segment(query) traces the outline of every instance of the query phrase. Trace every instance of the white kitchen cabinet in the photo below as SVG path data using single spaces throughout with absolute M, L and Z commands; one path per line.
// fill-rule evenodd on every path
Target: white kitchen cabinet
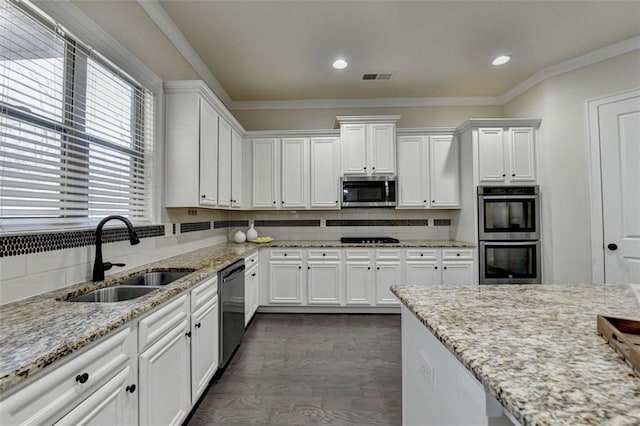
M 346 305 L 374 305 L 373 290 L 375 271 L 373 267 L 373 262 L 370 250 L 362 249 L 346 249 L 345 273 Z
M 340 251 L 335 249 L 327 250 L 309 249 L 307 257 L 307 304 L 312 305 L 342 305 L 343 293 L 342 267 Z
M 188 298 L 185 294 L 168 303 L 139 322 L 139 347 L 142 352 L 139 357 L 139 420 L 141 425 L 178 425 L 182 423 L 190 411 L 191 405 L 190 340 L 189 311 Z
M 473 276 L 473 261 L 442 261 L 442 284 L 449 285 L 467 285 L 477 283 L 478 279 Z
M 243 152 L 243 143 L 241 135 L 234 129 L 232 129 L 231 138 L 231 208 L 241 208 L 244 206 L 243 201 L 243 169 L 244 171 L 243 162 L 244 155 Z
M 304 265 L 304 256 L 302 250 L 298 249 L 293 250 L 277 249 L 270 250 L 269 263 L 269 303 L 274 304 L 294 304 L 299 305 L 304 304 L 304 297 L 303 290 L 305 286 L 305 275 L 302 270 Z
M 340 173 L 340 139 L 335 137 L 317 137 L 310 139 L 311 154 L 310 163 L 310 207 L 321 209 L 339 209 L 340 191 L 339 185 Z
M 477 284 L 478 278 L 474 277 L 473 270 L 474 258 L 472 249 L 428 249 L 414 248 L 405 250 L 405 282 L 410 285 L 462 285 Z
M 218 114 L 212 104 L 211 99 L 202 84 L 187 88 L 181 86 L 175 87 L 169 83 L 165 83 L 165 167 L 163 168 L 165 180 L 165 207 L 217 207 L 218 175 Z
M 280 199 L 279 188 L 280 177 L 279 168 L 279 140 L 275 138 L 252 139 L 252 169 L 253 175 L 252 202 L 252 206 L 259 209 L 264 208 L 278 208 Z
M 113 413 L 114 409 L 121 410 L 114 419 L 119 419 L 124 424 L 137 424 L 137 390 L 130 393 L 128 386 L 137 385 L 136 344 L 136 331 L 128 326 L 84 348 L 76 355 L 69 355 L 70 359 L 58 367 L 50 367 L 33 382 L 16 392 L 6 396 L 0 401 L 0 424 L 52 424 L 60 421 L 64 424 L 73 424 L 83 419 L 91 420 L 95 423 L 109 413 Z
M 441 284 L 441 270 L 438 262 L 432 261 L 406 261 L 405 268 L 405 283 L 409 285 L 436 285 Z
M 459 160 L 457 139 L 450 135 L 415 135 L 398 137 L 398 208 L 456 208 L 460 206 L 459 195 Z
M 342 171 L 342 175 L 393 175 L 396 171 L 395 163 L 396 153 L 395 143 L 396 123 L 400 116 L 384 116 L 350 117 L 340 116 L 336 118 L 340 122 Z
M 281 141 L 281 149 L 282 155 L 281 192 L 282 196 L 280 202 L 282 208 L 308 208 L 309 204 L 309 142 L 308 138 L 283 138 Z
M 390 286 L 396 284 L 402 284 L 404 280 L 403 275 L 402 255 L 400 249 L 377 249 L 375 252 L 375 281 L 376 303 L 378 306 L 383 305 L 398 305 L 400 302 L 390 290 Z
M 260 290 L 259 279 L 259 252 L 255 252 L 247 257 L 245 260 L 246 271 L 245 272 L 245 327 L 250 322 L 259 306 L 259 294 Z
M 231 203 L 232 151 L 232 130 L 230 125 L 220 116 L 218 128 L 219 133 L 218 140 L 218 207 L 230 207 Z
M 480 183 L 495 184 L 528 183 L 535 182 L 536 178 L 535 169 L 535 158 L 534 129 L 530 127 L 513 127 L 509 128 L 478 128 L 478 178 Z
M 207 387 L 212 377 L 218 369 L 219 345 L 219 312 L 218 297 L 216 294 L 195 312 L 191 314 L 191 404 L 195 404 Z

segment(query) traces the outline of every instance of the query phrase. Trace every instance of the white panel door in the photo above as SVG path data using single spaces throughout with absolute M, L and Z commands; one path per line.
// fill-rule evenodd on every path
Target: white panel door
M 508 146 L 510 162 L 510 175 L 507 177 L 513 182 L 534 182 L 536 178 L 535 167 L 534 128 L 511 128 L 508 132 Z
M 231 126 L 223 119 L 219 117 L 219 138 L 218 142 L 219 146 L 218 165 L 218 206 L 223 207 L 229 207 L 231 204 Z
M 482 183 L 502 183 L 506 182 L 506 174 L 504 164 L 505 160 L 504 155 L 504 143 L 503 141 L 504 133 L 502 128 L 478 128 L 478 165 L 479 181 Z
M 442 284 L 447 285 L 468 285 L 476 283 L 476 280 L 473 275 L 473 262 L 456 261 L 452 262 L 442 261 Z
M 402 284 L 404 280 L 403 279 L 402 266 L 400 261 L 380 261 L 376 263 L 375 279 L 376 287 L 376 301 L 377 305 L 396 305 L 400 303 L 398 299 L 391 292 L 389 286 L 396 284 Z
M 309 204 L 308 200 L 309 190 L 309 161 L 308 148 L 309 140 L 306 138 L 284 138 L 281 143 L 282 155 L 282 168 L 281 181 L 282 187 L 281 194 L 281 208 L 308 208 Z
M 340 142 L 339 138 L 329 137 L 313 138 L 310 140 L 311 152 L 311 197 L 310 204 L 311 208 L 334 209 L 339 209 L 340 191 L 339 185 L 340 171 Z
M 365 124 L 345 124 L 341 126 L 341 135 L 342 171 L 344 175 L 361 175 L 366 174 L 366 153 Z
M 431 207 L 459 207 L 459 163 L 458 144 L 457 139 L 452 136 L 443 135 L 429 137 L 429 163 Z
M 279 182 L 278 165 L 278 139 L 268 138 L 270 139 L 252 139 L 252 170 L 253 174 L 252 205 L 255 208 L 280 208 L 276 182 Z
M 602 181 L 602 191 L 605 262 L 605 283 L 640 283 L 640 96 L 627 99 L 602 105 L 598 107 L 600 138 Z
M 376 175 L 381 174 L 395 174 L 395 167 L 396 163 L 395 154 L 395 124 L 391 123 L 384 123 L 380 124 L 368 124 L 366 131 L 368 160 L 367 165 L 370 169 L 367 170 L 368 174 Z
M 302 290 L 303 286 L 302 261 L 273 261 L 269 263 L 269 303 L 276 304 L 303 304 L 303 297 Z
M 231 208 L 241 208 L 243 204 L 243 177 L 243 148 L 242 139 L 239 133 L 234 129 L 232 129 L 231 152 Z
M 418 207 L 422 208 L 428 206 L 428 196 L 427 192 L 428 186 L 428 174 L 426 168 L 427 145 L 423 136 L 404 136 L 398 138 L 397 146 L 398 156 L 398 207 Z
M 309 305 L 342 305 L 342 282 L 341 278 L 342 274 L 341 262 L 308 261 L 307 266 L 307 301 Z
M 215 206 L 217 205 L 217 189 L 218 184 L 217 180 L 218 170 L 218 115 L 213 107 L 203 99 L 200 99 L 200 160 L 199 164 L 200 170 L 200 204 Z M 190 165 L 182 165 L 185 167 L 190 167 Z
M 139 356 L 139 415 L 140 425 L 180 425 L 188 414 L 191 404 L 190 344 L 187 334 L 190 330 L 188 318 L 185 318 Z
M 346 261 L 345 268 L 346 305 L 371 305 L 373 301 L 373 292 L 374 272 L 372 268 L 372 262 L 369 260 L 361 261 Z
M 191 403 L 195 404 L 206 388 L 218 368 L 219 348 L 219 315 L 218 296 L 214 296 L 211 300 L 191 315 Z
M 441 284 L 441 270 L 438 266 L 438 262 L 434 261 L 433 262 L 415 261 L 405 261 L 405 278 L 404 282 L 408 285 L 437 285 Z

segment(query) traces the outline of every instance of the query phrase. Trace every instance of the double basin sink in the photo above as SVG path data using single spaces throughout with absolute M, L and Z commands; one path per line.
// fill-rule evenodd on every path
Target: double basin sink
M 178 271 L 159 271 L 147 272 L 139 274 L 118 282 L 108 287 L 95 290 L 85 294 L 65 300 L 71 302 L 99 302 L 103 303 L 124 301 L 140 297 L 169 284 L 193 272 L 193 270 L 182 270 Z

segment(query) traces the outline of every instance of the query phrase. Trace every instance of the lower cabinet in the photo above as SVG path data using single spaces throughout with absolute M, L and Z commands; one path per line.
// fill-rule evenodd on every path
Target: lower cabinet
M 372 268 L 372 260 L 366 254 L 366 257 L 358 257 L 357 252 L 350 258 L 348 250 L 347 258 L 345 262 L 345 269 L 346 305 L 374 305 L 373 294 L 373 289 L 371 283 L 373 282 L 374 272 Z
M 314 261 L 310 260 L 307 264 L 307 303 L 310 305 L 342 305 L 342 269 L 340 261 Z
M 403 271 L 401 261 L 380 261 L 376 260 L 375 280 L 376 302 L 377 305 L 399 305 L 400 303 L 390 290 L 391 285 L 403 283 Z
M 305 274 L 303 274 L 303 256 L 301 250 L 279 250 L 271 250 L 269 261 L 269 293 L 268 300 L 270 304 L 288 304 L 299 305 L 303 304 L 304 300 L 303 290 L 305 286 Z
M 245 274 L 245 328 L 253 317 L 259 305 L 259 270 L 256 264 L 256 266 L 248 270 Z
M 191 404 L 194 405 L 206 389 L 211 379 L 218 368 L 219 346 L 219 306 L 218 296 L 214 296 L 195 312 L 191 314 Z
M 405 283 L 411 285 L 468 285 L 478 282 L 474 279 L 473 266 L 473 251 L 470 249 L 421 249 L 406 249 L 405 276 Z

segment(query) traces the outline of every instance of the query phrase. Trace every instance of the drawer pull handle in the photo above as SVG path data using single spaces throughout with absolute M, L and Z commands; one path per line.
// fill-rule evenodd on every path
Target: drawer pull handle
M 201 323 L 199 322 L 200 323 L 196 323 L 195 326 L 196 328 L 200 328 L 201 327 Z
M 136 385 L 134 384 L 131 385 L 126 387 L 125 389 L 130 393 L 134 393 L 136 389 Z
M 83 384 L 87 382 L 89 377 L 88 373 L 84 373 L 76 376 L 75 380 L 80 383 Z

